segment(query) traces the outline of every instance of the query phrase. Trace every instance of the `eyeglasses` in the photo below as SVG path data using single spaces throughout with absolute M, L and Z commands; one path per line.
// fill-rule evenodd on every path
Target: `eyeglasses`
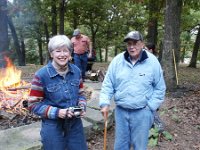
M 141 45 L 140 44 L 140 42 L 138 41 L 131 41 L 127 42 L 127 47 L 133 47 Z
M 71 52 L 67 49 L 55 49 L 54 51 L 57 53 L 62 53 L 67 54 L 65 53 L 69 53 Z

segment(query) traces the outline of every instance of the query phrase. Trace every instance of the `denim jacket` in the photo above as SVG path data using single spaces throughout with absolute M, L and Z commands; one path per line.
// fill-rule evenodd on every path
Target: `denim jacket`
M 142 108 L 147 106 L 153 111 L 157 109 L 161 104 L 163 102 L 166 88 L 163 76 L 163 72 L 161 68 L 160 64 L 156 57 L 152 54 L 144 50 L 142 50 L 138 61 L 134 64 L 132 64 L 129 58 L 129 55 L 127 51 L 120 54 L 114 58 L 110 64 L 104 80 L 102 86 L 99 105 L 102 107 L 106 105 L 110 105 L 110 101 L 113 96 L 115 101 L 116 105 L 124 108 L 133 109 L 137 109 Z
M 72 106 L 76 106 L 81 103 L 86 104 L 85 101 L 86 103 L 85 97 L 80 92 L 80 86 L 81 76 L 80 71 L 76 66 L 72 64 L 68 64 L 69 70 L 65 77 L 59 75 L 54 68 L 51 63 L 50 61 L 48 64 L 35 73 L 35 76 L 32 82 L 32 84 L 29 101 L 30 106 L 29 104 L 31 110 L 36 114 L 43 117 L 52 118 L 57 118 L 58 113 L 59 109 L 67 108 Z

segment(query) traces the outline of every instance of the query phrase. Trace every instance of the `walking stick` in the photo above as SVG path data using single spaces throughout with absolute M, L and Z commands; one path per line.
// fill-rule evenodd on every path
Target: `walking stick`
M 106 150 L 107 146 L 107 122 L 108 112 L 105 113 L 105 117 L 104 130 L 104 149 L 102 150 Z
M 179 83 L 178 82 L 178 76 L 176 64 L 175 54 L 174 49 L 172 49 L 173 55 L 173 59 L 175 70 L 176 79 L 177 85 L 177 87 Z

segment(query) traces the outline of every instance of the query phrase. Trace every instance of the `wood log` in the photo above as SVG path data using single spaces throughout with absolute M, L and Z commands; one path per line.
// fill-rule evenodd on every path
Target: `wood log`
M 9 88 L 6 90 L 10 91 L 14 91 L 26 89 L 24 90 L 32 88 L 31 87 L 31 85 L 25 85 L 27 86 L 22 86 L 13 88 Z
M 17 114 L 7 112 L 3 110 L 0 110 L 0 115 L 2 118 L 6 118 L 10 120 L 13 120 L 16 116 Z

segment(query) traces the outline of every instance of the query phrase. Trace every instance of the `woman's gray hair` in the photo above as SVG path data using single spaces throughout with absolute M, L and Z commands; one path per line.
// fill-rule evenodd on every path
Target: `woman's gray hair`
M 63 46 L 69 49 L 70 52 L 72 52 L 72 44 L 69 38 L 65 35 L 56 35 L 51 38 L 50 39 L 48 45 L 48 49 L 50 53 L 54 50 L 58 48 L 63 47 Z

